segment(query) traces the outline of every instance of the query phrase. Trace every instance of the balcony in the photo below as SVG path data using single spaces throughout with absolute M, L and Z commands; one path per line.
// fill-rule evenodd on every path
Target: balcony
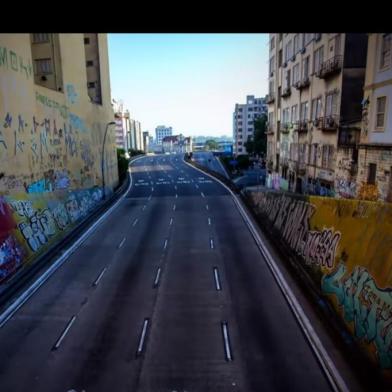
M 339 131 L 338 144 L 343 147 L 355 147 L 359 144 L 360 140 L 360 129 L 356 129 L 352 128 L 348 129 L 341 128 Z
M 339 117 L 335 115 L 329 115 L 331 116 L 322 117 L 318 119 L 320 122 L 320 124 L 319 129 L 320 127 L 322 131 L 335 131 L 338 129 L 339 125 Z
M 273 93 L 269 93 L 266 98 L 266 103 L 269 104 L 273 103 L 275 100 L 275 94 Z
M 301 90 L 306 88 L 310 86 L 310 81 L 309 77 L 307 77 L 295 83 L 294 87 L 298 90 Z
M 308 130 L 308 122 L 307 120 L 304 120 L 297 122 L 295 129 L 298 133 L 306 133 Z
M 274 128 L 272 124 L 267 124 L 267 128 L 265 134 L 270 135 L 274 134 L 274 129 L 272 128 Z
M 281 123 L 280 132 L 284 134 L 288 134 L 290 129 L 290 124 L 288 123 L 283 123 L 282 125 Z
M 340 55 L 338 55 L 322 63 L 321 67 L 320 68 L 316 73 L 317 78 L 326 79 L 340 72 L 340 71 L 342 67 L 342 61 L 343 57 Z
M 281 97 L 285 98 L 290 96 L 291 94 L 291 88 L 289 87 L 285 87 L 287 88 L 283 89 L 281 96 Z

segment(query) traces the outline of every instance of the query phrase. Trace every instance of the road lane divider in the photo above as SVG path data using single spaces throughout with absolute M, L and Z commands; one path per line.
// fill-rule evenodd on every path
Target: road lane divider
M 204 199 L 205 196 L 203 192 L 201 192 L 201 195 Z
M 206 210 L 209 210 L 209 207 L 207 203 L 206 208 Z
M 165 250 L 167 247 L 168 241 L 169 240 L 165 239 L 163 249 Z
M 151 321 L 147 318 L 146 317 L 143 323 L 143 326 L 141 334 L 139 340 L 138 348 L 137 349 L 136 356 L 139 357 L 142 353 L 144 349 L 147 332 L 147 330 L 149 326 L 149 321 Z
M 175 194 L 175 198 L 178 198 L 178 194 Z
M 155 278 L 153 286 L 155 289 L 158 286 L 161 272 L 161 267 L 158 267 Z
M 227 361 L 233 361 L 233 357 L 231 347 L 228 328 L 228 323 L 225 321 L 221 323 L 222 332 L 224 343 L 225 356 Z
M 211 226 L 211 219 L 209 216 L 208 221 L 208 225 Z
M 146 208 L 146 205 L 144 205 L 142 209 L 143 212 Z
M 214 249 L 214 242 L 212 238 L 210 240 L 210 248 L 213 249 Z
M 176 204 L 174 204 L 173 207 L 173 211 L 177 210 L 176 209 Z
M 93 283 L 92 286 L 95 287 L 98 285 L 100 280 L 101 280 L 107 269 L 107 267 L 104 267 L 103 269 L 97 278 Z
M 71 317 L 71 318 L 67 324 L 61 335 L 55 344 L 52 348 L 52 351 L 57 350 L 60 346 L 65 337 L 68 333 L 76 319 L 76 317 L 75 315 Z
M 138 222 L 138 218 L 136 218 L 133 223 L 132 225 L 133 227 L 136 226 L 137 222 Z
M 124 237 L 120 243 L 119 242 L 118 249 L 120 249 L 122 247 L 126 240 L 126 237 Z
M 317 334 L 312 325 L 279 268 L 273 257 L 266 246 L 263 242 L 258 232 L 240 200 L 228 186 L 218 179 L 208 173 L 201 170 L 184 161 L 184 163 L 214 180 L 222 185 L 231 194 L 233 201 L 255 241 L 257 246 L 280 289 L 308 342 L 317 359 L 319 364 L 331 386 L 335 392 L 349 392 L 349 389 L 343 379 Z
M 170 218 L 169 226 L 171 226 L 173 222 L 173 218 Z
M 217 291 L 221 291 L 221 287 L 219 274 L 218 269 L 219 268 L 215 267 L 213 269 L 215 284 L 215 286 Z

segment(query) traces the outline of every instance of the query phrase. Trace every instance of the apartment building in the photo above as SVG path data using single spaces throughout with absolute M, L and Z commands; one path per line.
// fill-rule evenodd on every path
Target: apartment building
M 129 113 L 127 117 L 126 114 L 123 110 L 123 104 L 121 101 L 117 102 L 118 101 L 113 100 L 114 118 L 115 124 L 116 122 L 115 128 L 115 132 L 116 148 L 128 150 L 127 149 L 126 137 L 127 133 L 127 127 L 129 130 Z
M 235 156 L 240 155 L 246 155 L 248 154 L 245 147 L 245 143 L 249 140 L 253 140 L 254 134 L 254 120 L 263 115 L 267 115 L 268 109 L 264 98 L 256 98 L 252 95 L 247 95 L 245 104 L 236 104 L 233 116 L 233 137 L 234 141 L 233 146 L 233 151 Z
M 279 173 L 282 188 L 298 192 L 339 196 L 340 184 L 345 184 L 344 191 L 355 183 L 358 154 L 358 147 L 361 125 L 361 106 L 365 73 L 367 38 L 366 34 L 314 33 L 270 33 L 269 58 L 269 93 L 267 97 L 268 109 L 267 153 L 268 166 L 271 171 Z M 341 196 L 353 196 L 352 192 Z
M 107 192 L 111 192 L 118 182 L 117 159 L 115 145 L 114 126 L 107 126 L 113 119 L 113 109 L 111 104 L 107 39 L 106 34 L 89 33 L 83 34 L 34 33 L 30 34 L 0 34 L 0 116 L 2 120 L 0 126 L 0 164 L 2 175 L 0 179 L 0 194 L 18 194 L 22 192 L 51 192 L 57 189 L 85 189 L 105 185 Z M 102 176 L 102 160 L 104 168 Z
M 190 137 L 184 137 L 181 133 L 180 135 L 166 136 L 162 139 L 162 149 L 164 153 L 185 153 L 192 152 L 192 138 Z
M 359 149 L 357 187 L 359 193 L 365 189 L 371 190 L 373 186 L 377 198 L 385 201 L 392 202 L 392 33 L 377 34 L 368 34 L 367 61 L 363 105 L 363 118 Z
M 172 128 L 173 127 L 168 127 L 161 125 L 162 126 L 157 126 L 155 130 L 156 136 L 156 144 L 161 145 L 162 143 L 163 138 L 167 136 L 172 136 L 173 131 Z

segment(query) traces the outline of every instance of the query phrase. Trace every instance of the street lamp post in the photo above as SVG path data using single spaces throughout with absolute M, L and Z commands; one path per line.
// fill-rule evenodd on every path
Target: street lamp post
M 103 142 L 102 151 L 101 167 L 102 171 L 102 188 L 103 194 L 102 199 L 105 199 L 106 195 L 105 194 L 105 186 L 104 167 L 104 155 L 105 143 L 108 129 L 110 125 L 116 125 L 116 123 L 112 121 L 113 122 L 109 122 L 106 126 Z

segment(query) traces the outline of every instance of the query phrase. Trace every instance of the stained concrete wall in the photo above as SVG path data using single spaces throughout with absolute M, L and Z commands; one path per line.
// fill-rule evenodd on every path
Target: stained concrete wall
M 376 363 L 390 376 L 392 372 L 392 204 L 355 200 L 349 200 L 297 195 L 273 191 L 250 193 L 251 199 L 255 206 L 257 212 L 264 220 L 266 226 L 293 255 L 309 274 L 321 292 L 331 303 L 354 337 Z
M 83 216 L 87 214 L 100 202 L 102 181 L 101 166 L 102 145 L 106 124 L 113 119 L 110 92 L 107 39 L 105 34 L 98 34 L 101 73 L 102 105 L 91 102 L 87 92 L 87 77 L 83 34 L 59 34 L 60 50 L 64 91 L 56 91 L 35 84 L 30 39 L 29 34 L 0 34 L 0 278 L 2 282 L 8 279 L 22 266 L 36 259 L 37 255 L 63 235 Z M 118 183 L 118 176 L 114 129 L 110 127 L 104 150 L 104 166 L 106 190 L 110 193 Z

